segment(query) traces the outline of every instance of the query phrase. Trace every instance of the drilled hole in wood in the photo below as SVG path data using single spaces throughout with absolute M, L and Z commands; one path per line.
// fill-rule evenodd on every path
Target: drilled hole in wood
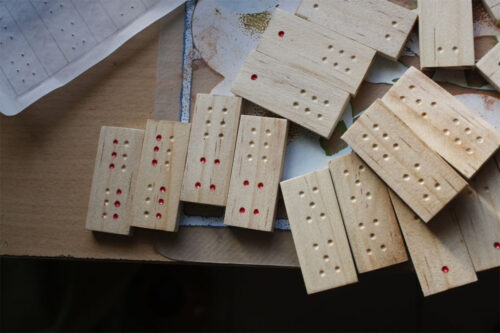
M 360 171 L 364 171 L 365 170 L 365 166 L 364 165 L 360 165 L 359 168 Z
M 159 147 L 157 146 L 155 146 L 153 150 L 155 151 L 153 152 L 158 152 L 159 151 Z
M 349 172 L 346 168 L 343 173 L 344 173 L 345 176 L 348 176 L 349 174 Z
M 321 277 L 324 277 L 326 275 L 324 271 L 322 270 L 320 270 L 319 273 Z
M 391 22 L 392 26 L 396 27 L 397 25 L 397 21 L 393 21 Z
M 201 188 L 201 183 L 200 182 L 196 182 L 195 184 L 195 188 L 197 189 Z
M 226 123 L 223 119 L 220 123 L 221 126 L 224 127 L 225 127 Z
M 292 105 L 293 105 L 294 108 L 298 108 L 299 107 L 299 103 L 296 101 L 294 101 Z
M 147 188 L 150 192 L 151 191 L 153 187 L 152 184 L 148 184 Z
M 356 202 L 356 197 L 355 196 L 351 196 L 350 198 L 351 202 L 354 202 L 352 203 Z
M 389 161 L 389 155 L 387 154 L 383 154 L 383 159 L 387 161 L 388 159 Z
M 410 179 L 409 175 L 408 174 L 404 174 L 403 177 L 404 180 L 407 181 Z
M 328 49 L 331 50 L 333 49 L 333 45 L 328 45 Z
M 500 249 L 500 242 L 495 242 L 494 244 L 494 248 L 499 249 Z
M 415 169 L 418 170 L 420 169 L 420 164 L 419 163 L 415 163 L 414 166 Z
M 299 191 L 299 197 L 304 197 L 304 191 Z
M 388 140 L 389 138 L 388 134 L 387 133 L 383 133 L 382 137 L 383 137 L 384 140 Z
M 252 128 L 251 131 L 252 134 L 256 134 L 256 128 Z
M 251 76 L 251 80 L 257 80 L 258 78 L 257 74 L 252 74 Z
M 338 62 L 334 62 L 333 65 L 335 68 L 338 67 Z
M 452 52 L 453 50 L 456 54 L 458 51 L 458 47 L 457 46 L 453 46 L 452 48 Z
M 240 207 L 239 212 L 240 213 L 242 214 L 246 212 L 244 211 L 246 211 L 244 207 Z
M 345 72 L 348 73 L 350 72 L 350 68 L 348 66 L 346 69 L 345 67 Z
M 328 239 L 327 243 L 328 243 L 329 246 L 333 246 L 334 244 L 333 240 L 332 239 Z
M 305 89 L 301 89 L 300 92 L 301 95 L 305 95 L 306 94 L 306 90 Z
M 319 245 L 317 243 L 313 243 L 313 247 L 316 251 L 317 250 L 319 249 Z
M 313 101 L 317 101 L 317 97 L 316 96 L 312 96 L 311 98 Z
M 312 209 L 313 208 L 316 206 L 315 202 L 310 202 L 309 205 Z
M 156 159 L 153 159 L 151 163 L 152 163 L 153 166 L 157 166 L 158 162 Z
M 103 213 L 102 216 L 102 218 L 106 219 L 107 217 L 107 213 Z
M 112 162 L 109 166 L 109 169 L 114 169 L 115 167 L 115 166 Z
M 450 135 L 450 131 L 448 129 L 444 129 L 443 132 L 444 135 L 449 136 Z
M 383 243 L 381 246 L 380 244 L 380 248 L 382 251 L 386 251 L 386 247 Z
M 415 103 L 416 101 L 416 104 L 421 104 L 422 102 L 422 100 L 420 99 L 416 99 Z
M 322 114 L 318 114 L 317 117 L 318 119 L 322 119 L 323 117 L 323 115 Z
M 307 216 L 306 218 L 306 222 L 308 223 L 312 223 L 312 217 L 311 216 Z
M 315 185 L 312 189 L 313 192 L 316 193 L 318 192 L 318 189 Z
M 175 139 L 174 136 L 170 136 L 169 138 L 170 142 L 174 142 Z
M 220 165 L 220 163 L 221 163 L 219 159 L 215 159 L 214 162 L 215 165 Z
M 426 112 L 422 112 L 421 115 L 424 119 L 425 118 L 427 117 L 427 113 Z
M 477 142 L 479 143 L 483 143 L 484 141 L 484 139 L 480 136 L 479 135 L 476 139 Z
M 390 34 L 386 34 L 385 37 L 386 40 L 390 40 L 391 39 L 391 35 Z
M 324 261 L 327 262 L 329 261 L 329 256 L 328 255 L 324 255 L 323 258 Z
M 107 188 L 105 191 L 105 193 L 107 196 L 110 192 L 111 191 Z
M 171 153 L 171 149 L 167 149 L 167 155 L 170 155 Z
M 356 179 L 355 182 L 356 185 L 359 186 L 361 185 L 361 183 L 359 179 Z
M 120 216 L 116 213 L 114 214 L 113 215 L 113 219 L 117 220 L 119 217 Z
M 223 133 L 219 133 L 218 137 L 219 135 L 219 138 L 223 138 L 224 136 L 224 134 Z
M 355 55 L 351 55 L 351 60 L 353 60 L 353 62 L 356 58 L 356 56 Z
M 104 200 L 104 206 L 108 206 L 109 204 L 109 200 L 105 199 L 107 200 Z
M 327 61 L 327 57 L 322 57 L 322 61 L 325 62 Z
M 460 145 L 462 143 L 460 138 L 455 138 L 454 140 L 455 144 Z
M 379 129 L 379 125 L 375 123 L 375 124 L 372 125 L 372 126 L 374 130 L 378 130 Z
M 370 192 L 368 192 L 367 191 L 366 196 L 368 199 L 372 199 L 372 196 Z
M 442 270 L 443 273 L 448 273 L 449 272 L 449 268 L 447 266 L 443 266 L 441 270 Z
M 160 186 L 160 191 L 161 193 L 165 193 L 166 191 L 166 189 L 163 185 L 161 188 Z
M 459 125 L 459 123 L 460 123 L 458 118 L 454 118 L 453 121 L 453 122 L 455 125 Z
M 317 9 L 319 6 L 316 2 L 314 5 L 313 3 L 313 8 Z
M 127 154 L 122 154 L 122 157 L 125 161 L 127 158 Z
M 441 53 L 443 52 L 443 49 L 440 45 L 438 48 L 437 46 L 437 51 Z
M 268 142 L 264 142 L 264 144 L 263 144 L 265 149 L 268 149 L 269 147 L 269 143 Z
M 254 215 L 258 215 L 259 214 L 259 210 L 258 209 L 254 209 L 253 213 Z
M 373 150 L 378 150 L 378 144 L 375 143 L 373 144 L 372 145 Z
M 322 212 L 321 214 L 320 212 L 320 217 L 321 219 L 325 219 L 326 218 L 326 214 Z
M 419 184 L 423 185 L 424 184 L 424 180 L 421 178 L 419 178 L 418 181 Z
M 335 266 L 335 268 L 334 268 L 337 273 L 341 272 L 340 271 L 340 267 L 339 266 Z
M 330 104 L 329 101 L 330 100 L 324 100 L 323 103 L 326 107 L 327 106 Z
M 439 183 L 435 183 L 434 186 L 436 190 L 440 190 L 441 188 L 440 184 Z
M 217 190 L 216 189 L 216 186 L 213 184 L 210 185 L 210 190 L 213 191 Z
M 364 224 L 361 222 L 358 224 L 359 229 L 361 229 L 361 230 L 365 228 Z
M 368 140 L 368 135 L 367 134 L 363 134 L 362 137 L 364 140 Z
M 370 233 L 370 238 L 373 240 L 376 238 L 374 233 Z
M 469 128 L 465 128 L 464 131 L 467 135 L 470 135 L 471 133 L 471 129 Z
M 247 160 L 249 161 L 253 161 L 251 160 L 253 159 L 251 154 L 248 154 L 247 156 Z
M 310 108 L 306 107 L 304 110 L 306 114 L 309 114 L 310 112 Z
M 265 133 L 266 133 L 267 136 L 270 136 L 271 134 L 271 130 L 270 129 L 266 129 Z
M 340 51 L 339 49 L 339 54 L 343 54 L 344 52 L 345 51 L 341 49 Z
M 111 158 L 116 158 L 117 157 L 117 153 L 116 152 L 112 152 L 111 156 L 113 157 Z
M 396 150 L 400 149 L 399 148 L 399 144 L 398 143 L 394 143 L 393 145 L 393 149 Z
M 375 224 L 373 225 L 378 225 L 379 223 L 378 219 L 373 219 L 373 221 L 371 221 Z
M 201 156 L 200 161 L 202 164 L 206 163 L 206 160 L 203 156 L 202 158 Z
M 157 213 L 156 215 L 156 219 L 160 220 L 162 218 L 162 214 L 161 213 Z
M 471 148 L 467 148 L 465 149 L 468 154 L 473 154 L 473 150 Z
M 210 120 L 206 120 L 206 124 L 207 126 L 211 126 L 211 121 Z
M 429 195 L 428 194 L 424 194 L 423 197 L 423 199 L 427 201 L 428 199 L 429 201 Z
M 366 249 L 367 254 L 369 255 L 373 254 L 372 253 L 371 249 L 367 248 L 369 249 Z
M 157 135 L 156 138 L 156 139 L 159 143 L 162 139 L 162 136 L 161 135 Z

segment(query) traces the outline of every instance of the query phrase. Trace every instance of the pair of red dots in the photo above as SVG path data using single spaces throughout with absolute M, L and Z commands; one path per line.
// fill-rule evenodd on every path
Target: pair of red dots
M 205 157 L 201 157 L 200 159 L 200 163 L 204 164 L 206 163 L 206 159 Z M 219 159 L 215 159 L 214 162 L 214 164 L 219 165 L 220 165 L 220 161 Z
M 239 210 L 240 213 L 243 214 L 247 211 L 246 210 L 244 207 L 241 207 Z M 258 215 L 259 214 L 259 210 L 258 209 L 254 209 L 253 213 L 254 215 Z
M 196 182 L 195 184 L 195 188 L 198 189 L 202 188 L 200 187 L 202 186 L 200 182 Z M 209 188 L 210 188 L 211 191 L 215 191 L 216 190 L 216 186 L 213 184 L 211 184 Z
M 250 185 L 250 182 L 248 180 L 244 180 L 243 185 L 244 187 L 245 185 L 245 187 Z M 259 182 L 257 186 L 260 190 L 261 189 L 265 186 L 264 185 L 261 181 L 260 184 Z

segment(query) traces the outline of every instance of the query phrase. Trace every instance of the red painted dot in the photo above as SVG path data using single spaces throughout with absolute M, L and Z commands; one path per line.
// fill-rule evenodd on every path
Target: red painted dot
M 243 207 L 242 206 L 239 210 L 240 213 L 245 213 L 245 208 Z
M 162 136 L 161 135 L 157 135 L 156 138 L 157 141 L 161 141 L 162 140 Z
M 109 169 L 114 169 L 115 167 L 115 166 L 112 162 L 109 166 Z
M 206 160 L 203 156 L 201 159 L 200 157 L 200 162 L 204 164 L 205 162 L 206 164 Z
M 111 154 L 113 158 L 116 158 L 117 157 L 117 153 L 115 152 L 114 152 Z
M 246 179 L 243 183 L 244 186 L 249 186 L 249 181 L 247 180 Z
M 259 210 L 258 209 L 254 209 L 253 213 L 254 215 L 258 215 L 259 214 Z
M 220 160 L 219 159 L 215 159 L 214 162 L 217 166 L 218 165 L 220 164 Z
M 211 186 L 210 184 L 210 189 L 211 191 L 215 191 L 216 190 L 216 186 L 212 184 Z
M 116 138 L 113 142 L 114 145 L 117 145 L 118 144 L 118 140 Z
M 252 74 L 251 76 L 251 80 L 257 80 L 258 76 L 256 74 Z
M 444 273 L 448 273 L 449 272 L 449 268 L 447 266 L 443 266 L 442 268 L 442 272 Z
M 285 33 L 284 31 L 279 31 L 278 33 L 279 37 L 284 37 Z
M 152 160 L 152 165 L 155 166 L 159 163 L 158 162 L 157 160 Z
M 159 213 L 157 213 L 156 216 L 157 219 L 161 219 L 162 215 Z
M 120 202 L 119 201 L 115 201 L 114 204 L 115 207 L 120 207 Z
M 265 186 L 264 185 L 262 182 L 258 184 L 258 188 L 261 189 Z
M 158 202 L 159 205 L 163 205 L 164 204 L 164 200 L 163 199 L 159 199 Z
M 159 151 L 159 147 L 157 146 L 154 147 L 154 152 L 158 152 Z
M 119 218 L 119 215 L 115 213 L 114 215 L 113 213 L 113 219 L 115 219 L 115 220 Z
M 496 242 L 495 241 L 494 246 L 496 249 L 500 249 L 500 242 Z
M 164 193 L 165 191 L 166 193 L 166 189 L 163 185 L 160 189 L 160 192 Z
M 200 182 L 196 182 L 198 183 L 195 183 L 195 188 L 198 189 L 201 187 L 201 183 Z
M 121 189 L 117 189 L 116 193 L 117 195 L 121 195 L 122 193 Z

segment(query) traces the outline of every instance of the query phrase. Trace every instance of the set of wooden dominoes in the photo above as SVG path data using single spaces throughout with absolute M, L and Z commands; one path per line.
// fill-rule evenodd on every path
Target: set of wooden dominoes
M 86 225 L 89 230 L 129 235 L 132 227 L 177 231 L 180 201 L 225 207 L 225 225 L 273 232 L 278 192 L 280 185 L 307 292 L 313 293 L 356 282 L 358 274 L 407 261 L 409 252 L 424 294 L 429 295 L 476 281 L 476 272 L 500 265 L 500 152 L 500 133 L 418 69 L 411 67 L 383 97 L 375 101 L 342 136 L 355 152 L 332 160 L 325 169 L 280 182 L 289 120 L 326 138 L 330 137 L 350 98 L 357 93 L 376 53 L 397 60 L 418 17 L 415 13 L 385 0 L 303 0 L 295 16 L 277 8 L 258 46 L 247 58 L 232 86 L 232 92 L 239 97 L 198 94 L 191 124 L 149 119 L 145 130 L 105 127 L 101 130 Z M 421 68 L 474 66 L 471 0 L 419 0 Z M 500 86 L 500 48 L 498 44 L 476 66 L 498 90 Z M 242 97 L 284 118 L 241 115 Z M 485 0 L 486 4 L 496 9 L 495 1 Z

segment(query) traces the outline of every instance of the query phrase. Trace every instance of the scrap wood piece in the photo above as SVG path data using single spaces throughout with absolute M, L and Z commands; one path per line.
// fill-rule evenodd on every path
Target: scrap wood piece
M 344 222 L 359 273 L 370 271 L 407 261 L 407 254 L 390 199 L 387 187 L 367 165 L 354 153 L 330 160 L 329 167 Z
M 346 131 L 342 137 L 373 171 L 413 209 L 421 219 L 427 222 L 441 210 L 466 186 L 466 182 L 448 164 L 429 148 L 397 117 L 379 100 L 376 100 L 354 124 Z
M 412 66 L 405 73 L 391 89 L 382 97 L 382 102 L 412 130 L 419 138 L 440 155 L 466 178 L 470 178 L 481 166 L 484 162 L 490 158 L 500 145 L 500 135 L 497 130 L 477 114 L 470 110 L 456 98 L 424 74 Z
M 483 3 L 488 12 L 494 21 L 496 25 L 500 25 L 500 0 L 483 0 Z
M 417 18 L 417 14 L 405 8 L 385 0 L 302 0 L 296 14 L 314 23 L 318 24 L 372 48 L 391 59 L 396 60 L 399 56 Z
M 496 43 L 498 44 L 493 48 L 477 62 L 476 66 L 486 79 L 496 90 L 500 92 L 500 43 Z M 498 8 L 500 12 L 500 0 Z
M 357 282 L 357 276 L 349 246 L 336 196 L 328 168 L 308 174 L 281 182 L 281 187 L 295 245 L 300 265 L 308 294 L 314 293 Z
M 471 259 L 459 228 L 457 222 L 450 213 L 448 209 L 443 210 L 431 223 L 425 224 L 412 212 L 410 208 L 406 205 L 391 191 L 390 196 L 411 258 L 424 296 L 427 296 L 477 281 L 477 279 Z
M 132 225 L 137 227 L 167 231 L 177 231 L 178 227 L 180 196 L 182 181 L 186 159 L 188 141 L 191 125 L 189 124 L 171 121 L 164 121 L 148 120 L 147 122 L 134 200 L 134 217 Z
M 202 94 L 197 94 L 195 107 L 193 113 L 192 128 L 190 135 L 187 158 L 181 195 L 182 201 L 221 206 L 226 206 L 230 178 L 233 162 L 236 139 L 240 117 L 242 99 L 237 97 Z
M 274 13 L 263 35 L 257 48 L 258 51 L 287 64 L 319 77 L 341 89 L 355 95 L 371 64 L 375 54 L 374 50 L 351 39 L 318 25 L 305 20 L 278 8 Z
M 132 219 L 132 201 L 141 152 L 144 130 L 104 126 L 101 129 L 89 202 L 88 213 L 86 221 L 86 228 L 90 230 L 125 235 L 130 234 L 130 227 Z
M 288 122 L 284 119 L 265 117 L 242 115 L 240 121 L 229 188 L 227 203 L 224 220 L 224 224 L 239 227 L 265 231 L 273 231 L 275 218 L 278 188 L 282 172 L 288 127 Z
M 474 265 L 476 271 L 481 271 L 500 266 L 500 162 L 492 157 L 472 179 L 469 187 L 459 195 L 453 203 L 451 210 L 458 222 Z
M 275 59 L 257 51 L 252 51 L 249 55 L 234 82 L 231 89 L 233 93 L 251 101 L 324 137 L 329 138 L 332 134 L 350 98 L 349 94 L 317 76 L 280 62 Z

